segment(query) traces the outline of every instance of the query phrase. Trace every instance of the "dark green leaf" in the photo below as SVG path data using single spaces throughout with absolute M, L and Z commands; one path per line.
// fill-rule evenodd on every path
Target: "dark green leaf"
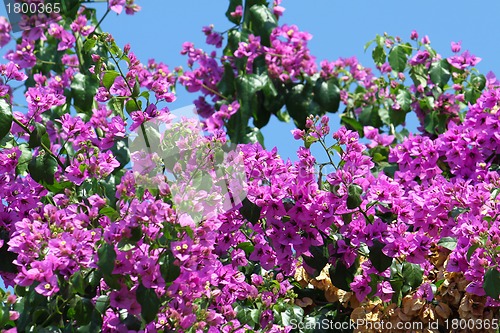
M 380 116 L 378 112 L 378 108 L 371 106 L 369 107 L 365 107 L 361 113 L 358 118 L 358 121 L 364 126 L 372 126 L 376 128 L 380 128 L 383 124 L 381 120 Z
M 35 127 L 31 133 L 29 138 L 28 145 L 29 143 L 29 148 L 34 148 L 40 146 L 42 142 L 42 137 L 47 134 L 46 133 L 46 129 L 44 125 L 40 123 L 35 123 Z M 46 140 L 44 140 L 44 144 L 46 144 L 48 139 L 48 136 L 46 136 Z M 47 148 L 49 147 L 48 145 Z
M 327 81 L 320 79 L 317 80 L 314 87 L 314 99 L 320 106 L 322 108 L 328 112 L 332 112 L 333 113 L 338 111 L 340 103 L 340 89 L 336 79 L 332 78 Z
M 359 266 L 359 261 L 358 257 L 351 267 L 347 268 L 345 264 L 339 259 L 336 264 L 331 266 L 329 270 L 329 273 L 332 284 L 336 287 L 345 291 L 351 291 L 350 285 L 353 281 L 357 270 Z
M 236 90 L 240 107 L 237 113 L 231 117 L 228 123 L 228 133 L 232 141 L 236 143 L 242 143 L 247 140 L 246 136 L 249 130 L 248 123 L 249 119 L 257 113 L 258 105 L 257 92 L 263 88 L 264 84 L 259 75 L 253 74 L 249 74 L 247 75 L 241 75 L 235 78 L 235 82 Z
M 357 131 L 358 133 L 361 137 L 364 135 L 363 132 L 363 125 L 362 125 L 355 119 L 349 117 L 343 116 L 341 118 L 341 124 L 345 125 L 347 129 Z
M 328 258 L 327 253 L 325 253 L 323 247 L 315 246 L 311 246 L 309 249 L 312 255 L 312 257 L 304 255 L 302 257 L 305 263 L 315 271 L 309 272 L 313 278 L 317 277 L 321 272 L 328 262 Z
M 41 184 L 45 183 L 50 185 L 54 184 L 54 176 L 58 166 L 56 159 L 52 156 L 46 153 L 42 149 L 37 156 L 32 158 L 31 162 L 29 163 L 28 168 L 30 175 L 35 181 Z
M 476 243 L 469 247 L 469 248 L 466 255 L 467 261 L 470 261 L 471 258 L 474 253 L 480 246 L 480 244 L 478 243 Z
M 256 224 L 260 218 L 261 210 L 262 212 L 262 207 L 260 207 L 253 203 L 247 198 L 245 198 L 242 202 L 242 206 L 239 210 L 240 214 L 252 224 Z
M 225 14 L 229 21 L 235 24 L 239 24 L 241 19 L 241 17 L 235 17 L 231 16 L 231 13 L 234 12 L 237 6 L 242 6 L 242 0 L 230 0 L 230 3 L 228 8 Z
M 220 93 L 225 96 L 228 97 L 234 94 L 235 88 L 235 78 L 234 71 L 231 65 L 231 64 L 226 62 L 225 64 L 224 62 L 224 72 L 222 76 L 220 81 L 217 83 L 217 87 Z
M 250 13 L 251 29 L 255 35 L 260 36 L 262 45 L 266 46 L 270 46 L 270 35 L 273 30 L 277 26 L 277 22 L 276 18 L 266 5 L 258 4 L 254 5 L 250 8 Z
M 90 299 L 84 298 L 80 298 L 76 304 L 75 312 L 76 318 L 76 320 L 77 324 L 83 326 L 89 324 L 92 318 L 92 314 L 94 310 L 94 307 Z
M 300 307 L 296 305 L 292 306 L 290 306 L 284 311 L 280 314 L 281 316 L 282 325 L 287 326 L 293 326 L 294 323 L 301 323 L 303 319 L 304 310 Z
M 397 278 L 395 279 L 391 279 L 390 282 L 391 286 L 394 291 L 394 293 L 391 301 L 399 306 L 401 305 L 401 302 L 403 297 L 402 293 L 402 289 L 404 282 L 401 278 Z
M 434 62 L 431 66 L 429 73 L 430 75 L 431 81 L 437 85 L 442 88 L 443 87 L 447 84 L 451 76 L 449 69 L 451 67 L 446 59 L 442 59 L 442 60 L 438 62 Z
M 457 244 L 457 239 L 453 237 L 442 237 L 437 244 L 438 245 L 452 251 L 456 248 Z
M 470 81 L 475 90 L 480 91 L 482 91 L 484 88 L 486 84 L 486 77 L 482 74 L 477 74 L 473 73 L 471 76 L 471 80 Z
M 496 300 L 499 300 L 500 296 L 500 272 L 495 268 L 489 268 L 486 272 L 484 279 L 483 287 L 485 291 L 486 295 Z
M 348 189 L 347 207 L 350 209 L 354 209 L 359 207 L 361 205 L 362 201 L 361 195 L 362 193 L 362 189 L 359 185 L 355 184 L 351 184 Z
M 256 309 L 252 309 L 245 306 L 238 305 L 235 309 L 236 313 L 236 317 L 240 323 L 244 325 L 245 324 L 250 326 L 251 327 L 255 327 L 255 325 L 259 322 L 259 318 L 254 310 L 258 310 Z
M 97 91 L 98 87 L 98 82 L 96 78 L 92 76 L 85 75 L 81 73 L 76 73 L 73 78 L 71 85 L 72 94 L 74 105 L 78 112 L 82 112 L 88 114 L 90 114 L 92 111 L 94 101 L 94 97 Z
M 147 288 L 140 284 L 136 292 L 137 300 L 141 306 L 141 314 L 145 322 L 148 323 L 152 321 L 156 318 L 160 305 L 160 301 L 154 289 Z
M 402 271 L 402 275 L 404 279 L 404 283 L 412 288 L 417 288 L 422 283 L 423 275 L 423 268 L 419 265 L 406 262 L 403 264 Z
M 82 275 L 82 271 L 76 271 L 78 272 L 74 273 L 72 277 L 70 278 L 71 286 L 75 293 L 77 293 L 81 295 L 85 295 L 85 288 L 84 284 L 85 282 Z
M 370 247 L 369 259 L 372 264 L 379 272 L 383 272 L 384 271 L 389 267 L 390 267 L 394 259 L 384 254 L 382 251 L 385 246 L 386 245 L 382 243 L 378 240 L 376 239 L 374 240 L 373 241 L 373 246 Z
M 6 99 L 2 98 L 0 100 L 0 140 L 4 138 L 10 131 L 13 119 L 12 110 L 11 111 L 11 106 L 7 101 Z
M 128 140 L 122 140 L 117 140 L 111 150 L 114 156 L 120 164 L 120 167 L 114 170 L 114 173 L 118 172 L 119 168 L 124 168 L 130 161 L 130 152 L 128 148 Z
M 116 253 L 114 249 L 113 245 L 104 242 L 98 250 L 98 257 L 99 259 L 97 264 L 98 266 L 105 275 L 110 275 L 114 269 L 116 257 Z
M 405 70 L 407 62 L 407 54 L 405 51 L 404 47 L 400 46 L 401 45 L 396 45 L 390 51 L 388 60 L 390 65 L 393 70 L 398 72 L 402 72 Z
M 290 115 L 294 120 L 295 125 L 300 129 L 305 129 L 305 124 L 306 120 L 309 115 L 321 115 L 321 108 L 319 104 L 313 99 L 313 86 L 309 83 L 305 85 L 303 84 L 297 84 L 292 87 L 288 92 L 286 96 L 286 106 L 287 110 Z
M 30 161 L 32 160 L 32 150 L 28 148 L 28 144 L 24 143 L 18 146 L 21 152 L 21 156 L 19 157 L 17 166 L 16 167 L 16 173 L 20 175 L 26 175 Z
M 381 107 L 381 108 L 378 109 L 378 114 L 382 122 L 387 125 L 390 125 L 391 122 L 389 112 L 387 109 Z
M 386 53 L 384 47 L 380 45 L 377 45 L 372 52 L 372 57 L 376 65 L 379 66 L 383 65 L 386 61 Z
M 179 266 L 175 264 L 175 258 L 172 253 L 168 252 L 166 252 L 161 256 L 159 260 L 160 270 L 162 276 L 166 283 L 170 283 L 174 281 L 180 274 L 180 268 Z

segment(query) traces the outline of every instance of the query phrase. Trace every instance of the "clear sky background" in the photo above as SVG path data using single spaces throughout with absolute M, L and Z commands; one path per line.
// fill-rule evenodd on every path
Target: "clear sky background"
M 411 30 L 416 29 L 420 36 L 428 35 L 434 48 L 444 57 L 451 56 L 450 41 L 462 41 L 462 50 L 467 50 L 483 59 L 477 67 L 484 74 L 491 70 L 500 76 L 500 26 L 497 21 L 500 14 L 500 2 L 493 0 L 487 0 L 472 2 L 464 0 L 452 1 L 429 0 L 413 1 L 389 0 L 383 1 L 285 0 L 281 3 L 286 9 L 280 23 L 295 24 L 302 30 L 311 33 L 314 38 L 308 43 L 312 54 L 316 56 L 318 62 L 324 59 L 334 60 L 340 57 L 356 56 L 365 67 L 374 67 L 370 52 L 364 53 L 364 44 L 379 34 L 387 33 L 393 36 L 399 36 L 408 42 Z M 135 0 L 142 7 L 142 11 L 133 16 L 117 15 L 109 14 L 103 25 L 103 29 L 112 33 L 120 46 L 128 42 L 141 61 L 146 62 L 150 57 L 168 64 L 171 68 L 181 65 L 186 66 L 186 57 L 179 54 L 183 42 L 188 41 L 194 42 L 197 47 L 205 48 L 205 37 L 201 30 L 202 26 L 214 24 L 217 31 L 224 31 L 233 25 L 224 16 L 229 1 L 221 0 L 201 0 L 179 1 L 157 0 Z M 273 117 L 269 124 L 263 130 L 266 148 L 277 146 L 282 157 L 296 159 L 296 150 L 302 143 L 293 139 L 289 131 L 294 128 L 293 123 L 285 124 Z M 171 107 L 171 111 L 191 104 L 194 96 L 185 92 L 184 87 L 178 86 L 178 100 Z M 338 127 L 339 121 L 338 114 L 330 114 L 332 130 Z M 104 13 L 104 4 L 96 5 Z

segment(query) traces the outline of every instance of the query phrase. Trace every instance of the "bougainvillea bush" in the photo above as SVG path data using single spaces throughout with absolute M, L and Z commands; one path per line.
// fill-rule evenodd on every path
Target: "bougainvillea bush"
M 0 275 L 10 291 L 0 291 L 0 326 L 3 332 L 324 332 L 316 324 L 326 319 L 338 323 L 357 323 L 358 327 L 342 326 L 343 331 L 391 331 L 367 324 L 414 322 L 426 323 L 428 332 L 448 331 L 453 320 L 466 320 L 476 331 L 496 331 L 500 305 L 499 239 L 500 84 L 492 73 L 480 74 L 473 67 L 481 60 L 454 42 L 447 57 L 432 49 L 429 38 L 412 31 L 409 42 L 384 34 L 365 45 L 375 60 L 373 69 L 364 67 L 353 57 L 318 63 L 306 45 L 311 36 L 294 25 L 278 23 L 284 11 L 279 1 L 231 0 L 226 15 L 235 27 L 219 34 L 212 25 L 203 28 L 209 52 L 187 42 L 178 48 L 187 58 L 187 69 L 138 59 L 130 45 L 118 46 L 110 33 L 100 30 L 100 23 L 110 12 L 136 14 L 141 8 L 131 0 L 110 0 L 101 18 L 81 0 L 64 0 L 59 13 L 23 16 L 20 26 L 24 29 L 13 43 L 9 21 L 0 18 L 0 44 L 7 49 L 0 70 L 0 253 Z M 277 148 L 265 149 L 260 129 L 273 117 L 296 123 L 289 139 L 303 140 L 296 162 L 282 160 Z M 168 109 L 179 85 L 193 93 L 199 119 L 175 119 Z M 420 124 L 416 134 L 406 130 L 406 115 L 414 111 Z M 341 128 L 332 134 L 328 114 L 341 111 Z M 310 146 L 320 146 L 325 153 L 313 157 Z

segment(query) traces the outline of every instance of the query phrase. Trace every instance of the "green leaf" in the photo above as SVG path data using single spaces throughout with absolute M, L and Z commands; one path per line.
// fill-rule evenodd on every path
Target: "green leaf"
M 373 241 L 373 246 L 370 247 L 369 259 L 372 264 L 379 272 L 383 272 L 384 271 L 391 266 L 393 260 L 394 259 L 384 254 L 382 251 L 385 246 L 386 245 L 382 243 L 378 240 L 376 239 L 374 240 Z
M 33 131 L 31 132 L 28 143 L 29 144 L 29 148 L 33 148 L 38 147 L 41 145 L 42 141 L 42 137 L 44 137 L 43 142 L 46 146 L 46 147 L 50 147 L 50 141 L 48 146 L 46 144 L 48 141 L 48 135 L 46 135 L 46 129 L 44 125 L 40 123 L 35 123 L 35 127 Z
M 309 83 L 305 85 L 303 84 L 295 84 L 288 92 L 285 99 L 286 103 L 286 108 L 290 115 L 294 120 L 295 125 L 300 129 L 305 129 L 305 124 L 306 120 L 309 115 L 321 115 L 321 108 L 319 104 L 313 99 L 313 86 Z
M 431 66 L 429 73 L 430 75 L 431 81 L 437 85 L 442 88 L 447 84 L 451 76 L 450 71 L 450 66 L 447 60 L 446 59 L 442 59 L 442 60 L 438 62 L 434 62 Z
M 160 300 L 157 295 L 154 289 L 144 287 L 141 282 L 136 292 L 137 300 L 141 306 L 141 314 L 145 322 L 148 323 L 152 321 L 156 318 L 160 305 Z
M 334 113 L 338 111 L 340 103 L 340 89 L 336 78 L 332 78 L 327 81 L 320 79 L 317 80 L 314 87 L 314 99 L 320 106 L 322 108 L 328 112 Z
M 309 250 L 311 251 L 312 257 L 304 255 L 302 257 L 305 263 L 314 270 L 311 275 L 314 278 L 318 276 L 321 272 L 328 262 L 328 256 L 324 251 L 324 247 L 314 246 L 310 246 Z
M 29 146 L 25 143 L 23 143 L 18 146 L 21 152 L 21 156 L 18 159 L 18 163 L 16 167 L 16 174 L 25 176 L 27 174 L 28 166 L 30 162 L 32 159 L 32 150 L 27 147 Z
M 361 138 L 364 134 L 363 129 L 363 125 L 362 125 L 355 119 L 345 116 L 344 117 L 345 113 L 341 118 L 341 124 L 345 125 L 347 129 L 357 131 Z
M 93 76 L 85 75 L 81 73 L 76 73 L 73 78 L 71 85 L 71 94 L 73 98 L 74 105 L 78 112 L 82 112 L 86 114 L 91 114 L 94 101 L 94 97 L 97 91 L 98 87 L 98 83 L 97 79 Z
M 380 116 L 378 112 L 378 108 L 371 106 L 367 107 L 365 107 L 361 113 L 358 118 L 358 121 L 364 126 L 372 126 L 376 128 L 379 128 L 383 126 Z
M 117 71 L 111 70 L 106 70 L 108 71 L 104 71 L 104 74 L 102 79 L 102 83 L 105 88 L 109 90 L 110 88 L 113 84 L 116 78 L 117 77 L 121 75 Z
M 469 247 L 469 248 L 466 255 L 467 261 L 470 261 L 471 258 L 474 253 L 480 246 L 480 244 L 478 243 L 476 243 Z
M 17 254 L 16 254 L 12 252 L 8 251 L 8 247 L 7 243 L 10 239 L 8 232 L 4 232 L 0 230 L 0 239 L 4 240 L 4 244 L 0 249 L 0 256 L 3 260 L 0 260 L 0 271 L 12 273 L 18 273 L 17 266 L 13 264 L 13 261 L 17 259 Z
M 93 310 L 94 312 L 94 307 L 90 299 L 84 298 L 80 298 L 76 304 L 75 311 L 77 325 L 82 326 L 89 324 L 92 318 Z
M 303 319 L 304 311 L 301 307 L 300 307 L 296 305 L 288 307 L 284 312 L 281 313 L 281 317 L 282 325 L 285 326 L 293 326 L 293 324 L 301 323 Z
M 231 64 L 226 62 L 225 64 L 224 62 L 224 72 L 222 76 L 220 81 L 217 83 L 217 87 L 220 93 L 225 96 L 228 97 L 234 94 L 235 88 L 235 78 L 234 71 L 231 65 Z
M 87 38 L 84 44 L 83 45 L 83 50 L 85 53 L 89 53 L 96 45 L 96 40 L 92 38 Z
M 137 111 L 142 109 L 142 101 L 140 100 L 137 101 L 137 103 L 132 99 L 131 99 L 126 102 L 125 107 L 126 111 L 129 113 L 134 112 L 132 111 Z
M 273 30 L 277 27 L 277 22 L 276 18 L 266 5 L 261 4 L 257 4 L 252 6 L 249 11 L 250 15 L 251 29 L 255 35 L 260 36 L 262 45 L 266 46 L 270 46 L 270 35 Z
M 113 97 L 108 101 L 108 105 L 109 109 L 113 111 L 115 115 L 123 115 L 124 102 L 124 98 L 117 97 Z
M 362 193 L 362 189 L 359 185 L 353 184 L 351 184 L 348 188 L 347 208 L 352 209 L 358 208 L 361 205 L 362 201 L 361 195 Z
M 6 101 L 7 100 L 3 98 L 1 99 L 0 100 L 0 140 L 4 138 L 10 131 L 13 119 L 12 111 L 11 109 L 11 105 Z
M 239 24 L 241 19 L 241 17 L 235 17 L 231 16 L 231 13 L 234 12 L 237 6 L 242 6 L 242 0 L 230 0 L 230 3 L 228 8 L 225 14 L 229 21 L 235 24 Z
M 390 282 L 391 286 L 394 291 L 393 297 L 392 297 L 391 301 L 399 306 L 401 306 L 401 302 L 403 297 L 402 292 L 402 288 L 404 283 L 402 279 L 401 278 L 397 278 L 395 279 L 391 279 Z
M 120 216 L 118 212 L 113 208 L 107 205 L 106 205 L 99 210 L 99 214 L 104 215 L 110 218 L 112 222 L 113 221 L 116 221 Z
M 252 309 L 244 306 L 238 305 L 235 309 L 236 313 L 236 317 L 242 325 L 248 325 L 252 327 L 253 328 L 259 321 L 260 317 L 260 313 L 258 309 Z
M 389 54 L 388 60 L 390 65 L 393 70 L 398 72 L 402 72 L 405 70 L 407 62 L 407 54 L 404 48 L 405 47 L 403 47 L 399 45 L 395 45 L 391 50 Z
M 470 82 L 476 91 L 481 91 L 485 88 L 486 82 L 486 77 L 482 74 L 477 74 L 473 73 L 471 76 Z
M 390 125 L 391 122 L 389 112 L 387 109 L 383 108 L 379 108 L 378 110 L 378 114 L 382 122 L 387 125 Z
M 403 111 L 407 112 L 411 110 L 411 101 L 412 103 L 411 94 L 405 89 L 399 89 L 396 96 L 396 100 L 397 102 L 400 106 L 402 111 Z
M 423 268 L 418 265 L 406 262 L 404 262 L 402 268 L 402 275 L 404 279 L 405 285 L 407 285 L 414 289 L 418 287 L 422 283 L 423 277 Z
M 56 170 L 57 172 L 58 165 L 56 160 L 53 156 L 46 153 L 42 149 L 36 157 L 33 157 L 31 161 L 28 165 L 28 169 L 31 177 L 37 182 L 41 184 L 45 183 L 50 185 L 54 184 L 54 177 Z
M 453 237 L 442 237 L 437 244 L 438 245 L 452 251 L 456 248 L 457 244 L 457 239 Z
M 437 117 L 437 113 L 436 111 L 432 111 L 432 112 L 426 115 L 424 121 L 424 127 L 427 132 L 433 134 L 435 134 L 436 129 L 438 121 Z
M 386 53 L 384 47 L 379 45 L 380 46 L 375 47 L 373 51 L 372 52 L 372 57 L 376 65 L 380 66 L 384 64 L 386 60 Z
M 305 137 L 304 142 L 304 147 L 306 148 L 310 148 L 313 143 L 318 141 L 318 138 L 317 138 L 313 136 L 309 135 Z
M 287 110 L 282 110 L 278 112 L 277 111 L 276 116 L 280 121 L 288 123 L 289 121 L 290 123 L 290 116 Z
M 98 297 L 95 302 L 95 308 L 100 314 L 104 314 L 110 303 L 109 296 L 107 295 L 102 295 Z
M 85 282 L 82 275 L 82 271 L 76 271 L 70 279 L 71 286 L 75 293 L 77 293 L 81 295 L 85 295 L 85 288 L 84 284 Z
M 105 275 L 111 275 L 115 265 L 116 255 L 116 253 L 114 249 L 114 246 L 108 243 L 104 243 L 98 250 L 98 257 L 99 259 L 97 264 L 98 266 Z
M 358 257 L 351 267 L 347 268 L 345 264 L 338 258 L 336 265 L 332 265 L 329 270 L 329 273 L 332 284 L 336 287 L 345 291 L 351 291 L 350 285 L 353 281 L 357 270 L 359 266 L 359 260 Z
M 260 143 L 263 148 L 264 146 L 264 137 L 261 131 L 256 127 L 247 127 L 247 133 L 242 143 L 256 143 L 256 142 Z
M 500 296 L 500 272 L 495 268 L 489 268 L 486 272 L 484 279 L 483 287 L 485 291 L 486 295 L 496 300 L 499 300 Z
M 171 252 L 165 252 L 159 259 L 160 271 L 163 278 L 166 283 L 170 283 L 174 281 L 180 274 L 180 268 L 179 266 L 175 264 L 175 258 Z
M 260 207 L 253 203 L 247 198 L 245 198 L 242 202 L 242 206 L 239 210 L 240 214 L 252 224 L 256 224 L 260 218 L 261 210 L 262 212 L 262 207 Z
M 120 167 L 114 170 L 113 173 L 114 173 L 118 172 L 120 168 L 124 168 L 130 161 L 130 151 L 128 147 L 128 140 L 120 139 L 122 140 L 117 140 L 111 150 L 114 156 L 120 164 Z
M 257 113 L 258 103 L 257 95 L 256 93 L 263 88 L 264 84 L 259 75 L 252 74 L 236 76 L 235 82 L 236 90 L 240 107 L 237 113 L 231 117 L 227 126 L 229 135 L 232 141 L 236 143 L 242 143 L 247 140 L 246 136 L 249 129 L 248 122 L 251 117 Z
M 246 255 L 250 255 L 254 250 L 254 245 L 250 242 L 241 242 L 243 243 L 239 243 L 236 248 L 238 249 L 242 249 L 246 254 Z

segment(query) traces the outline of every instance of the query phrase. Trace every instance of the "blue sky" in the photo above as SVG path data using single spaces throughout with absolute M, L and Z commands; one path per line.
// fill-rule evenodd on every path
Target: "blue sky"
M 451 55 L 450 41 L 462 41 L 462 50 L 467 49 L 484 60 L 478 65 L 479 70 L 485 74 L 490 70 L 500 75 L 500 64 L 498 55 L 500 50 L 500 26 L 497 22 L 500 11 L 500 3 L 492 0 L 477 2 L 473 5 L 470 1 L 433 1 L 425 0 L 413 2 L 390 0 L 375 2 L 370 1 L 300 0 L 284 0 L 282 4 L 286 10 L 279 23 L 294 24 L 313 35 L 313 39 L 309 43 L 311 52 L 319 61 L 325 59 L 332 60 L 342 57 L 356 56 L 365 67 L 373 67 L 370 52 L 364 53 L 363 45 L 377 34 L 387 33 L 408 40 L 410 33 L 414 28 L 421 36 L 428 35 L 434 48 L 445 57 Z M 112 33 L 120 46 L 129 42 L 141 61 L 146 62 L 150 57 L 174 67 L 186 64 L 186 58 L 178 54 L 184 41 L 193 41 L 197 47 L 205 47 L 204 36 L 201 30 L 202 26 L 214 24 L 217 31 L 223 31 L 232 26 L 224 16 L 228 2 L 223 0 L 204 1 L 200 0 L 183 1 L 137 0 L 138 4 L 142 6 L 142 11 L 133 16 L 109 15 L 103 25 L 103 29 Z M 295 159 L 295 152 L 301 143 L 293 140 L 289 130 L 294 128 L 292 123 L 286 124 L 273 119 L 263 130 L 267 149 L 277 146 L 282 157 Z M 178 100 L 172 105 L 171 110 L 191 104 L 194 96 L 187 94 L 182 86 L 178 86 Z M 339 121 L 338 114 L 330 114 L 332 130 L 336 128 Z

